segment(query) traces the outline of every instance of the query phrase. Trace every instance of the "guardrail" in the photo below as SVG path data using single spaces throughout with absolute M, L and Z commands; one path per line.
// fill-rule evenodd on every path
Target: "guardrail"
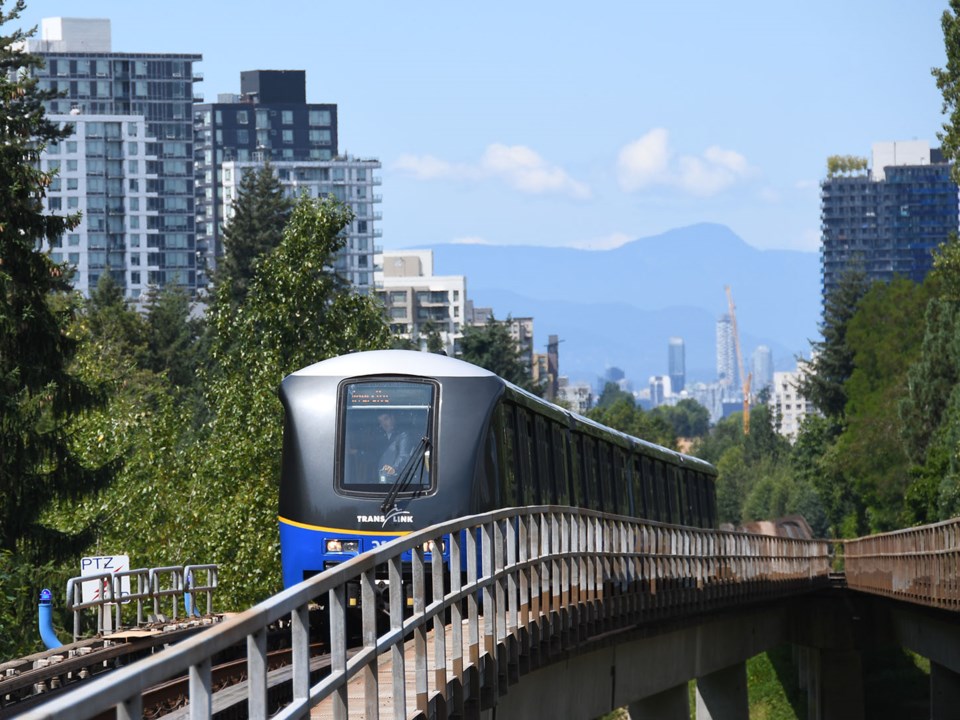
M 846 585 L 853 589 L 950 610 L 960 610 L 960 517 L 940 523 L 844 541 Z
M 462 715 L 464 702 L 478 699 L 476 683 L 463 684 L 464 675 L 484 676 L 490 704 L 496 702 L 498 677 L 506 677 L 507 664 L 525 651 L 562 649 L 579 644 L 592 635 L 653 620 L 800 592 L 828 584 L 829 543 L 672 526 L 562 507 L 546 506 L 504 510 L 444 523 L 394 540 L 284 591 L 219 626 L 89 684 L 27 714 L 26 718 L 91 718 L 116 706 L 119 718 L 142 716 L 141 690 L 178 675 L 189 674 L 190 718 L 209 718 L 212 710 L 211 658 L 231 647 L 246 642 L 249 717 L 267 718 L 266 628 L 280 621 L 290 631 L 292 700 L 274 718 L 304 717 L 320 702 L 328 700 L 335 718 L 348 717 L 348 682 L 362 677 L 366 719 L 380 718 L 378 660 L 389 654 L 391 695 L 385 713 L 398 720 L 419 712 L 425 715 L 436 700 Z M 329 623 L 330 674 L 310 686 L 308 607 L 317 597 L 324 603 Z M 404 608 L 404 592 L 389 592 L 389 629 L 378 635 L 376 584 L 385 570 L 391 588 L 401 588 L 405 572 L 400 555 L 411 551 L 412 614 Z M 359 583 L 363 646 L 347 659 L 348 586 Z M 413 646 L 414 691 L 407 693 L 405 646 Z M 425 552 L 446 542 L 451 567 L 465 567 L 465 572 L 447 572 L 441 554 Z M 433 629 L 433 650 L 428 647 L 429 630 Z
M 195 605 L 197 593 L 206 595 L 206 614 L 212 614 L 212 593 L 217 589 L 218 575 L 218 566 L 214 564 L 143 568 L 119 572 L 109 572 L 70 578 L 66 585 L 67 610 L 74 612 L 73 640 L 77 641 L 80 637 L 81 611 L 91 609 L 97 612 L 97 633 L 108 632 L 123 626 L 122 607 L 135 603 L 137 627 L 144 623 L 143 605 L 145 601 L 152 601 L 154 617 L 160 617 L 162 599 L 169 598 L 172 620 L 176 620 L 178 615 L 178 603 L 190 597 L 190 605 Z M 83 601 L 83 587 L 85 583 L 97 583 L 93 599 Z M 130 581 L 130 590 L 127 594 L 123 592 L 124 579 Z M 185 614 L 191 614 L 191 608 L 185 608 Z

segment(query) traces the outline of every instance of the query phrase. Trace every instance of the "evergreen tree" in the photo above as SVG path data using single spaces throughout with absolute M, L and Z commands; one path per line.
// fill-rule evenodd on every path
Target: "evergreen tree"
M 822 340 L 811 342 L 814 353 L 809 366 L 809 371 L 800 382 L 798 389 L 801 395 L 809 400 L 826 416 L 842 418 L 847 399 L 844 385 L 854 371 L 854 356 L 846 337 L 848 323 L 855 313 L 859 302 L 868 289 L 866 274 L 860 266 L 855 265 L 843 273 L 835 290 L 826 297 L 821 330 Z
M 56 95 L 39 89 L 35 78 L 29 77 L 29 69 L 42 66 L 42 58 L 13 49 L 32 35 L 15 28 L 0 33 L 0 549 L 17 550 L 32 558 L 51 552 L 68 553 L 80 537 L 66 535 L 39 523 L 42 511 L 52 498 L 78 496 L 99 487 L 111 477 L 108 469 L 92 470 L 81 465 L 71 447 L 68 426 L 73 418 L 99 403 L 96 391 L 73 375 L 69 367 L 78 345 L 66 332 L 77 306 L 68 298 L 71 290 L 64 268 L 56 265 L 39 249 L 44 242 L 58 239 L 80 219 L 46 214 L 43 201 L 53 174 L 42 170 L 39 157 L 45 145 L 66 137 L 70 131 L 46 119 L 42 102 Z M 24 0 L 18 0 L 7 13 L 0 1 L 0 26 L 17 19 L 24 8 Z
M 233 204 L 233 215 L 222 231 L 224 251 L 215 275 L 216 285 L 227 285 L 230 289 L 225 298 L 218 294 L 221 300 L 227 300 L 231 306 L 238 306 L 247 295 L 256 264 L 268 253 L 280 244 L 294 204 L 284 193 L 283 188 L 271 165 L 268 163 L 254 172 L 246 172 L 241 179 L 236 200 Z
M 191 306 L 188 294 L 181 286 L 170 284 L 159 291 L 151 291 L 146 303 L 147 343 L 146 368 L 158 373 L 165 372 L 172 386 L 184 389 L 193 388 L 196 383 L 199 355 L 200 321 L 191 319 Z

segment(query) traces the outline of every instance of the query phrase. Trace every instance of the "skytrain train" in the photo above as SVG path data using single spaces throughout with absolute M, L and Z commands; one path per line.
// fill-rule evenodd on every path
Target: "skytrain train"
M 286 588 L 393 538 L 443 521 L 506 507 L 547 504 L 579 507 L 681 525 L 716 528 L 715 468 L 706 462 L 616 431 L 534 396 L 486 370 L 455 358 L 423 352 L 388 350 L 349 354 L 320 362 L 286 376 L 279 391 L 285 414 L 279 517 L 283 581 Z

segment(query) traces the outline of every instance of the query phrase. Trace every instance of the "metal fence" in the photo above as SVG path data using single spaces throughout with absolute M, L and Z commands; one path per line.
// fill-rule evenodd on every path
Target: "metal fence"
M 123 607 L 128 606 L 136 609 L 136 622 L 138 626 L 144 623 L 144 602 L 152 603 L 154 621 L 161 619 L 161 609 L 169 608 L 171 621 L 177 621 L 179 602 L 184 601 L 184 615 L 190 615 L 195 608 L 198 594 L 206 597 L 206 614 L 212 614 L 212 596 L 218 582 L 218 566 L 214 564 L 135 569 L 119 572 L 108 572 L 69 578 L 66 587 L 67 609 L 73 612 L 73 640 L 77 642 L 81 633 L 81 617 L 84 610 L 91 610 L 96 614 L 97 632 L 108 632 L 123 627 Z M 84 601 L 84 585 L 94 584 L 95 588 L 90 599 Z M 129 584 L 129 592 L 122 591 L 126 580 Z
M 352 709 L 370 720 L 383 716 L 400 720 L 418 712 L 426 716 L 439 704 L 456 713 L 486 691 L 487 704 L 496 702 L 498 682 L 506 682 L 507 670 L 518 658 L 563 651 L 596 635 L 654 620 L 806 591 L 829 582 L 829 543 L 672 526 L 554 506 L 504 510 L 445 523 L 398 539 L 290 588 L 232 619 L 134 665 L 116 671 L 24 716 L 32 718 L 91 718 L 115 706 L 120 719 L 143 715 L 142 691 L 173 676 L 189 674 L 191 718 L 210 718 L 213 702 L 211 671 L 213 657 L 233 646 L 247 643 L 247 701 L 250 718 L 265 718 L 276 708 L 268 708 L 267 629 L 279 625 L 287 627 L 291 667 L 286 669 L 293 698 L 274 718 L 304 717 L 321 702 L 333 718 L 348 718 L 348 686 L 361 685 L 362 707 Z M 317 600 L 325 605 L 329 626 L 330 672 L 311 685 L 308 609 Z M 358 584 L 362 645 L 348 654 L 347 623 L 352 588 Z M 412 613 L 402 592 L 391 592 L 385 610 L 389 621 L 378 626 L 377 586 L 386 580 L 390 589 L 401 588 L 406 573 L 412 586 Z M 448 573 L 441 554 L 426 551 L 441 547 L 449 551 L 449 567 L 466 569 Z M 412 552 L 412 565 L 405 568 L 400 556 Z
M 946 609 L 960 610 L 960 517 L 941 523 L 845 541 L 844 546 L 846 581 L 849 588 Z

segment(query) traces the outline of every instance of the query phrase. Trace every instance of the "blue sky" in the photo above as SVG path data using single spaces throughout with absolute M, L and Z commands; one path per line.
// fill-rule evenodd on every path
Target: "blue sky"
M 388 249 L 447 242 L 605 247 L 698 222 L 723 222 L 754 247 L 818 250 L 819 186 L 828 154 L 868 155 L 875 140 L 927 139 L 935 145 L 942 104 L 929 70 L 945 63 L 940 21 L 947 0 L 809 0 L 803 3 L 753 2 L 491 2 L 475 5 L 441 2 L 212 1 L 28 0 L 24 27 L 51 16 L 110 18 L 114 51 L 201 52 L 199 93 L 212 102 L 218 93 L 239 91 L 239 72 L 254 69 L 305 69 L 308 100 L 339 105 L 340 151 L 382 160 L 382 244 Z

